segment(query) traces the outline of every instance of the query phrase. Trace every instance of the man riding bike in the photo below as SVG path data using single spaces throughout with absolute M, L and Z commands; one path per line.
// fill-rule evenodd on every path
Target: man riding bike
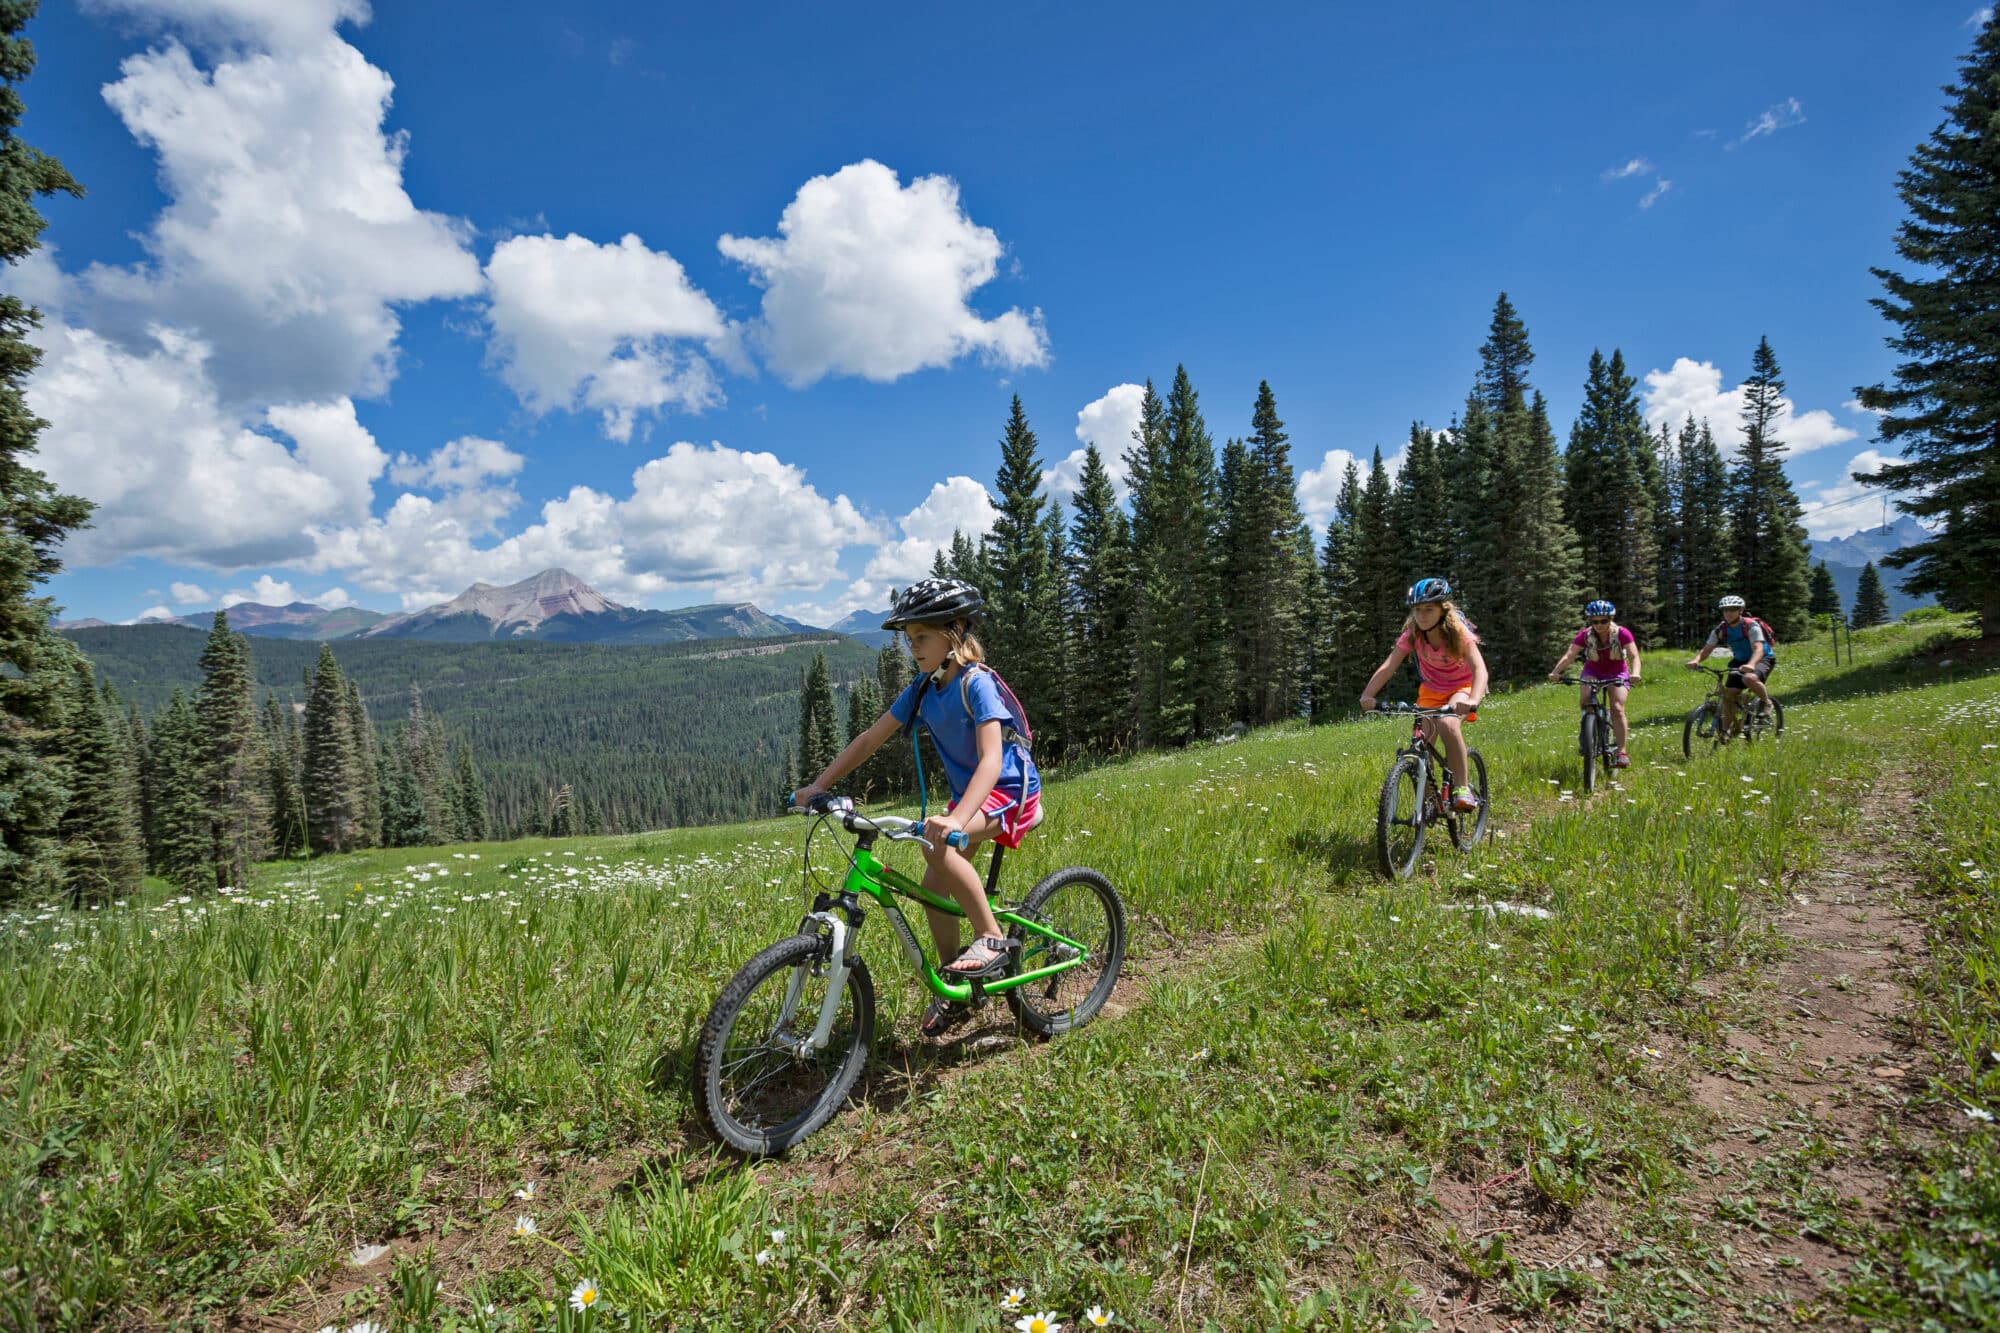
M 1775 648 L 1760 621 L 1745 614 L 1745 600 L 1740 596 L 1728 595 L 1717 603 L 1723 619 L 1710 635 L 1697 655 L 1685 664 L 1688 669 L 1698 669 L 1708 656 L 1726 644 L 1733 660 L 1723 690 L 1721 742 L 1725 744 L 1738 732 L 1737 702 L 1741 689 L 1748 688 L 1769 708 L 1773 702 L 1764 683 L 1776 665 Z

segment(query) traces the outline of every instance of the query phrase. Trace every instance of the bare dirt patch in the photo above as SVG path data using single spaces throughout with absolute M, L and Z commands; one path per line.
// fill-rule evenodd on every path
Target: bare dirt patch
M 1908 1104 L 1923 1085 L 1930 1056 L 1912 1043 L 1904 977 L 1927 959 L 1925 934 L 1912 906 L 1913 881 L 1899 854 L 1909 835 L 1914 796 L 1903 774 L 1891 773 L 1870 787 L 1827 795 L 1857 803 L 1859 824 L 1822 868 L 1784 889 L 1787 901 L 1773 923 L 1789 947 L 1749 992 L 1738 994 L 1721 1053 L 1690 1075 L 1691 1096 L 1714 1120 L 1705 1149 L 1708 1173 L 1692 1197 L 1738 1230 L 1737 1309 L 1839 1327 L 1845 1318 L 1830 1296 L 1853 1260 L 1846 1242 L 1855 1230 L 1888 1224 L 1899 1155 L 1893 1143 L 1921 1140 L 1926 1128 Z

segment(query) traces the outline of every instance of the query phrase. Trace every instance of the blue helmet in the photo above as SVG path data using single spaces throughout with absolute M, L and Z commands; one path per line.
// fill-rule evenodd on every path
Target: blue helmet
M 1452 588 L 1446 579 L 1437 577 L 1421 579 L 1411 586 L 1406 595 L 1406 608 L 1412 608 L 1419 604 L 1443 602 L 1452 596 Z
M 1596 617 L 1613 617 L 1616 613 L 1615 606 L 1608 600 L 1599 599 L 1590 601 L 1584 609 L 1585 618 Z

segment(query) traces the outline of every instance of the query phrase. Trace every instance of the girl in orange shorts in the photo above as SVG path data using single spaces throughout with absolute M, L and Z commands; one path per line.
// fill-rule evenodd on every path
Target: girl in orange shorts
M 1477 810 L 1478 800 L 1463 780 L 1469 766 L 1461 720 L 1476 719 L 1476 708 L 1488 688 L 1488 674 L 1474 629 L 1451 600 L 1452 590 L 1445 578 L 1424 578 L 1412 586 L 1405 597 L 1409 614 L 1394 647 L 1367 683 L 1359 704 L 1365 711 L 1374 709 L 1378 692 L 1414 651 L 1417 658 L 1420 682 L 1417 704 L 1423 708 L 1450 708 L 1456 715 L 1425 720 L 1427 738 L 1440 731 L 1451 774 L 1453 808 L 1462 812 Z

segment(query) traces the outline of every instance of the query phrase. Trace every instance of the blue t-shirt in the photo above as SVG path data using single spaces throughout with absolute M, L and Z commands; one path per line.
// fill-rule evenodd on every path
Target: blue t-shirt
M 987 671 L 973 671 L 966 677 L 967 693 L 962 697 L 959 678 L 942 687 L 932 686 L 924 692 L 920 719 L 929 728 L 944 766 L 954 800 L 962 795 L 979 761 L 975 724 L 993 720 L 1008 726 L 1013 718 L 997 686 Z M 1024 796 L 1039 789 L 1039 776 L 1031 760 L 1025 764 L 1025 788 L 1023 756 L 1016 745 L 1002 745 L 1002 768 L 995 787 Z M 928 677 L 920 675 L 890 704 L 889 713 L 905 728 L 911 727 L 917 692 Z

